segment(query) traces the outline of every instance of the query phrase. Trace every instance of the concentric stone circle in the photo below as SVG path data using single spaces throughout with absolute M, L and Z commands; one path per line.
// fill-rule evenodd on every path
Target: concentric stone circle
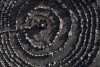
M 92 63 L 96 56 L 99 50 L 99 40 L 100 26 L 99 28 L 100 22 L 100 18 L 99 13 L 100 15 L 99 9 L 95 1 L 89 0 L 42 0 L 19 0 L 21 1 L 13 0 L 8 0 L 4 1 L 2 0 L 1 3 L 2 3 L 1 6 L 0 23 L 0 63 L 1 67 L 87 67 Z M 42 20 L 45 21 L 43 24 L 47 23 L 48 25 L 43 29 L 42 29 L 37 25 L 42 23 L 39 22 Z

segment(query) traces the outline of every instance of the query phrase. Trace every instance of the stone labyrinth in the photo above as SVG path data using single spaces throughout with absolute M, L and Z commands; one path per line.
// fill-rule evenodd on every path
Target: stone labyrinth
M 96 2 L 93 0 L 1 0 L 0 9 L 0 67 L 88 67 L 94 60 L 99 52 L 100 28 L 100 12 Z

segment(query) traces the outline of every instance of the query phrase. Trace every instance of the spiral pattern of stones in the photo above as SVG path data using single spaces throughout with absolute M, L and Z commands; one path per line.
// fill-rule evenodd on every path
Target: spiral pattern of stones
M 1 9 L 0 12 L 0 67 L 85 67 L 89 66 L 95 58 L 98 53 L 99 49 L 99 45 L 100 21 L 100 14 L 99 9 L 96 3 L 91 0 L 1 0 L 0 9 Z M 48 26 L 43 30 L 40 29 L 40 28 L 35 24 L 41 20 L 46 20 L 48 24 Z

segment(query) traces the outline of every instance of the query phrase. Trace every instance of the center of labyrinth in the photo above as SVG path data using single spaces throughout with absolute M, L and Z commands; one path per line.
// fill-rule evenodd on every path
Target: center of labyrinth
M 100 29 L 99 31 L 100 25 L 100 18 L 99 14 L 100 14 L 99 10 L 97 7 L 96 3 L 89 0 L 47 0 L 28 0 L 22 1 L 24 0 L 19 1 L 11 0 L 6 1 L 8 2 L 1 1 L 4 2 L 1 13 L 0 18 L 0 55 L 1 53 L 0 60 L 0 65 L 2 65 L 2 67 L 47 67 L 88 67 L 92 62 L 98 53 L 99 49 L 99 38 Z

